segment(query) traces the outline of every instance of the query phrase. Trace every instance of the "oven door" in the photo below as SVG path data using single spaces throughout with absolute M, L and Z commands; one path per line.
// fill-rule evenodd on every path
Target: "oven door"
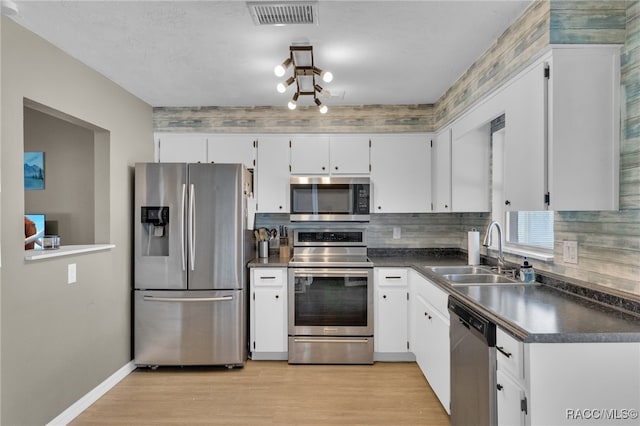
M 289 268 L 288 291 L 288 330 L 290 336 L 373 336 L 373 268 Z

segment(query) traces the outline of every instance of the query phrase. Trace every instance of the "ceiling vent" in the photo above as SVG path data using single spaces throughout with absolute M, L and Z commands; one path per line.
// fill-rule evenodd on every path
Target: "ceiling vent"
M 312 1 L 310 2 L 248 2 L 247 4 L 256 25 L 280 25 L 303 24 L 318 24 L 317 9 L 317 2 Z

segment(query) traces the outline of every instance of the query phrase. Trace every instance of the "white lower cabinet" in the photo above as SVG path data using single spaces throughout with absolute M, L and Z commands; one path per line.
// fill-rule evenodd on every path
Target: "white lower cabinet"
M 409 352 L 408 323 L 409 286 L 407 280 L 407 268 L 374 268 L 374 361 L 404 361 L 412 359 Z
M 287 268 L 251 268 L 250 277 L 251 281 L 250 290 L 250 349 L 253 359 L 266 360 L 287 360 Z
M 497 367 L 496 384 L 496 397 L 497 405 L 498 425 L 503 426 L 510 426 L 525 425 L 525 418 L 527 410 L 527 400 L 525 390 L 523 343 L 517 340 L 498 327 L 496 331 L 496 363 Z
M 410 302 L 409 312 L 410 347 L 415 356 L 416 361 L 436 395 L 447 412 L 450 413 L 450 361 L 449 316 L 447 306 L 448 294 L 437 286 L 413 270 L 409 270 Z

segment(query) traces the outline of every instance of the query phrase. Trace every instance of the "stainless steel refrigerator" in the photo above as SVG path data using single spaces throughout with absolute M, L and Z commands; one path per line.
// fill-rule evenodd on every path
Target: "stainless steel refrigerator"
M 247 197 L 251 190 L 251 176 L 242 164 L 227 164 L 139 163 L 135 165 L 134 264 L 134 363 L 141 366 L 176 365 L 211 365 L 242 366 L 247 358 L 247 262 L 253 253 L 252 232 L 247 229 Z

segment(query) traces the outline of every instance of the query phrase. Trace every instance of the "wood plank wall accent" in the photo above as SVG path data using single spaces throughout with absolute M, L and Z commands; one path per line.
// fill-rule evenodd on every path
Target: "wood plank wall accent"
M 163 107 L 154 108 L 153 118 L 154 132 L 232 133 L 379 133 L 402 132 L 429 132 L 433 130 L 433 117 L 434 109 L 432 105 L 402 105 L 330 106 L 330 113 L 323 115 L 318 113 L 316 107 L 299 107 L 292 111 L 285 106 L 277 107 Z
M 321 118 L 314 109 L 293 117 L 285 107 L 225 108 L 154 108 L 154 130 L 160 132 L 244 133 L 319 132 L 427 132 L 437 130 L 517 71 L 547 44 L 594 44 L 619 43 L 624 45 L 621 61 L 623 90 L 620 189 L 620 212 L 564 212 L 555 214 L 555 261 L 549 264 L 535 263 L 536 268 L 569 276 L 640 296 L 640 1 L 554 1 L 536 1 L 434 105 L 333 107 L 330 115 Z M 419 214 L 415 215 L 374 215 L 369 226 L 370 246 L 376 248 L 399 247 L 447 247 L 473 226 L 483 230 L 489 220 L 487 215 L 461 214 L 441 215 Z M 562 263 L 562 244 L 564 240 L 579 241 L 579 265 Z M 281 215 L 258 215 L 255 226 L 287 224 L 288 218 Z M 392 226 L 402 226 L 403 239 L 392 240 Z

